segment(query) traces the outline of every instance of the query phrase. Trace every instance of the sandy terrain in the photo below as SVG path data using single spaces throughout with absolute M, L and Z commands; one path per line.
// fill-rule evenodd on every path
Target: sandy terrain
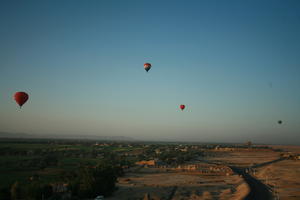
M 258 169 L 256 174 L 255 175 L 258 179 L 262 180 L 266 183 L 272 187 L 274 187 L 275 191 L 279 194 L 280 199 L 300 199 L 300 161 L 287 160 L 272 164 L 268 166 Z
M 196 172 L 153 172 L 151 168 L 147 173 L 147 169 L 143 169 L 142 172 L 128 174 L 124 177 L 120 178 L 118 185 L 119 189 L 114 193 L 113 197 L 107 199 L 111 200 L 122 199 L 142 199 L 147 192 L 152 199 L 171 199 L 176 200 L 183 199 L 242 199 L 249 191 L 248 187 L 239 176 L 235 175 L 224 176 L 220 175 L 202 175 Z
M 151 199 L 168 199 L 177 200 L 200 199 L 243 199 L 249 192 L 249 187 L 239 175 L 219 175 L 215 174 L 211 175 L 206 174 L 202 174 L 195 172 L 167 171 L 159 169 L 144 168 L 139 171 L 134 173 L 127 173 L 125 177 L 120 178 L 118 185 L 119 189 L 115 192 L 113 196 L 107 199 L 113 200 L 122 199 L 142 199 L 146 194 L 150 194 Z M 262 167 L 256 168 L 255 177 L 260 180 L 266 183 L 270 188 L 274 188 L 275 193 L 282 199 L 300 199 L 300 161 L 284 160 Z M 250 151 L 238 151 L 208 152 L 207 157 L 203 157 L 198 159 L 207 160 L 210 162 L 219 163 L 240 167 L 248 167 L 278 159 L 282 152 L 276 152 L 268 150 L 256 151 L 248 150 Z M 275 148 L 296 153 L 300 153 L 300 147 L 292 146 L 271 146 Z
M 271 187 L 274 188 L 275 192 L 280 199 L 300 199 L 300 160 L 286 160 L 279 162 L 271 164 L 271 165 L 260 168 L 257 169 L 255 175 L 258 179 L 262 180 Z M 292 146 L 280 146 L 288 151 L 299 153 L 300 151 L 300 147 Z
M 294 146 L 280 145 L 271 145 L 269 146 L 275 149 L 283 149 L 285 151 L 289 151 L 291 152 L 300 154 L 300 146 Z
M 217 156 L 213 157 L 209 157 L 205 158 L 214 162 L 226 163 L 228 165 L 230 165 L 242 167 L 247 167 L 251 166 L 255 164 L 262 163 L 274 160 L 279 158 L 280 157 L 280 153 L 279 152 L 269 151 L 242 151 L 238 152 L 222 152 L 218 157 L 218 153 L 216 154 Z

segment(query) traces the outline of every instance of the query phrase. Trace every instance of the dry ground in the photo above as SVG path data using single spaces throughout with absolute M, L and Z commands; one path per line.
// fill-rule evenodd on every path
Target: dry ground
M 258 179 L 262 180 L 269 185 L 273 187 L 279 199 L 287 200 L 294 199 L 300 199 L 300 160 L 283 160 L 285 161 L 278 162 L 258 169 L 255 175 Z M 300 147 L 292 146 L 279 146 L 288 151 L 299 153 L 300 151 Z
M 157 169 L 152 169 L 143 169 L 138 172 L 133 173 L 129 173 L 124 177 L 120 178 L 118 185 L 119 189 L 115 192 L 113 196 L 107 199 L 114 200 L 125 199 L 143 199 L 146 193 L 150 194 L 151 199 L 170 199 L 174 200 L 203 199 L 242 199 L 249 193 L 249 188 L 238 175 L 222 176 L 224 175 L 204 175 L 194 172 L 168 172 Z M 275 190 L 281 199 L 300 199 L 300 161 L 284 160 L 267 166 L 256 169 L 255 177 L 265 182 L 267 177 L 267 184 L 271 187 L 275 186 Z M 249 167 L 261 163 L 268 162 L 280 158 L 280 152 L 268 151 L 249 151 L 223 152 L 209 152 L 210 157 L 200 158 L 214 162 L 218 162 L 230 165 L 242 167 Z M 300 153 L 300 147 L 294 146 L 271 146 L 293 152 Z M 173 192 L 172 199 L 169 195 Z
M 261 168 L 257 168 L 254 176 L 268 185 L 275 190 L 276 195 L 281 199 L 300 199 L 300 161 L 288 160 L 277 162 Z M 259 151 L 243 151 L 239 152 L 226 152 L 218 153 L 221 155 L 214 157 L 208 159 L 214 161 L 224 162 L 231 165 L 244 167 L 251 166 L 255 164 L 262 163 L 274 160 L 279 158 L 281 152 Z M 275 149 L 282 149 L 294 153 L 300 153 L 300 146 L 292 146 L 274 145 L 270 147 L 272 147 Z
M 262 168 L 259 168 L 255 174 L 256 175 L 254 176 L 263 181 L 267 184 L 274 188 L 280 199 L 300 199 L 300 161 L 286 160 L 284 161 L 278 162 Z
M 300 146 L 294 146 L 280 145 L 271 145 L 269 146 L 275 149 L 282 149 L 286 151 L 290 151 L 291 152 L 300 154 Z
M 152 199 L 169 199 L 171 195 L 173 200 L 204 199 L 242 199 L 249 191 L 248 187 L 241 178 L 236 175 L 222 176 L 224 175 L 202 175 L 196 172 L 166 172 L 150 169 L 143 169 L 141 172 L 128 174 L 124 177 L 120 178 L 118 185 L 119 189 L 114 193 L 113 197 L 107 199 L 111 200 L 124 199 L 142 199 L 146 193 L 150 194 Z M 171 194 L 173 190 L 174 195 Z
M 207 160 L 223 163 L 230 165 L 242 167 L 247 167 L 251 166 L 255 164 L 262 163 L 274 160 L 279 158 L 280 157 L 280 153 L 279 152 L 269 151 L 238 151 L 236 152 L 216 152 L 216 156 L 214 157 L 208 157 Z

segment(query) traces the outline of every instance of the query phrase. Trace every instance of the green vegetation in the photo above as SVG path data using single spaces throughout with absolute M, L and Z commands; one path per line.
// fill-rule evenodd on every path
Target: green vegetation
M 132 152 L 135 148 L 128 146 L 123 146 L 117 143 L 104 143 L 98 145 L 91 141 L 33 140 L 2 140 L 0 143 L 0 199 L 80 199 L 89 197 L 91 198 L 97 195 L 110 195 L 115 189 L 115 184 L 117 177 L 123 175 L 123 167 L 129 166 L 133 165 L 136 159 L 123 156 L 124 152 Z

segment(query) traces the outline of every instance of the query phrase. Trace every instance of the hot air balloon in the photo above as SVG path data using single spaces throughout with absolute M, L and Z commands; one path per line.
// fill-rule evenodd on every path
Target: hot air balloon
M 181 104 L 183 105 L 180 105 L 180 109 L 183 111 L 185 109 L 185 105 Z
M 151 68 L 151 64 L 149 63 L 145 63 L 144 65 L 144 69 L 148 72 L 150 69 Z
M 278 120 L 278 124 L 282 124 L 282 121 L 280 120 Z
M 23 92 L 16 92 L 14 95 L 14 99 L 20 107 L 21 108 L 23 104 L 25 104 L 29 97 L 29 95 L 27 93 Z

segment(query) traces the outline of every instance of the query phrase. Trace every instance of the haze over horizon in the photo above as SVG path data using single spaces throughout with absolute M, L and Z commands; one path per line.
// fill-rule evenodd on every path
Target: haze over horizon
M 75 135 L 82 134 L 105 136 L 121 136 L 130 137 L 140 140 L 167 140 L 213 142 L 244 142 L 249 140 L 255 143 L 284 144 L 299 144 L 300 122 L 300 1 L 186 1 L 94 1 L 0 1 L 0 132 L 19 132 L 23 133 Z M 29 100 L 20 111 L 13 99 L 13 94 L 18 91 L 25 91 L 30 95 Z M 151 69 L 147 74 L 142 65 L 147 62 L 153 64 Z M 186 105 L 184 112 L 179 109 L 180 103 Z M 283 124 L 278 124 L 277 120 L 282 120 Z

